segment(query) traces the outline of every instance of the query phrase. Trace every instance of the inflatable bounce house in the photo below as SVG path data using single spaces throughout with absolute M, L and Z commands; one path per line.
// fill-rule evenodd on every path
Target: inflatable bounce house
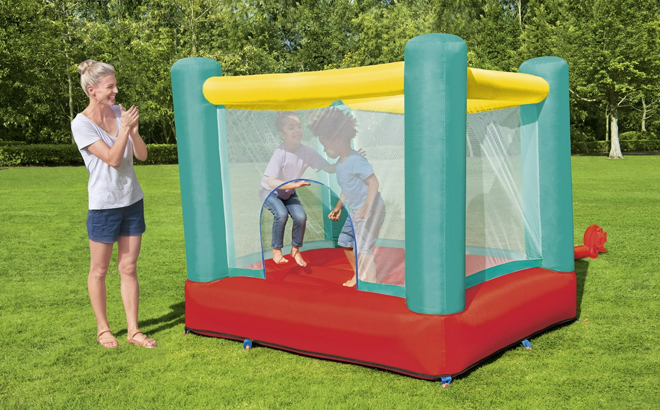
M 410 40 L 405 47 L 404 62 L 318 72 L 222 77 L 220 64 L 207 58 L 185 58 L 173 64 L 172 75 L 188 278 L 185 289 L 186 332 L 243 341 L 316 357 L 381 368 L 424 379 L 448 381 L 482 361 L 545 330 L 576 319 L 571 169 L 570 156 L 568 65 L 554 56 L 527 60 L 515 74 L 467 68 L 467 46 L 461 38 L 445 34 L 428 34 Z M 276 117 L 283 110 L 299 119 L 303 144 L 331 166 L 311 166 L 298 179 L 310 184 L 295 190 L 308 217 L 301 254 L 308 264 L 302 267 L 288 255 L 286 263 L 273 263 L 271 251 L 272 213 L 264 209 L 264 197 L 259 195 L 266 167 L 284 138 Z M 367 233 L 356 232 L 356 209 L 352 209 L 333 161 L 315 130 L 315 121 L 329 111 L 339 112 L 354 128 L 351 149 L 360 150 L 378 180 L 378 193 L 383 202 L 377 229 Z M 362 235 L 373 236 L 366 249 L 358 249 L 352 262 L 337 241 L 341 231 L 347 227 L 359 243 Z M 338 222 L 327 217 L 340 197 L 346 205 Z M 362 257 L 375 264 L 375 276 L 360 275 Z M 342 286 L 357 275 L 357 287 Z M 291 230 L 289 221 L 284 243 L 289 246 Z

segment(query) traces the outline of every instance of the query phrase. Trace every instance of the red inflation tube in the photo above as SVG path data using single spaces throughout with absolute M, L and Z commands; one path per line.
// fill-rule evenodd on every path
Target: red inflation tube
M 584 258 L 588 256 L 593 259 L 597 258 L 600 252 L 608 252 L 604 247 L 604 245 L 607 240 L 607 233 L 597 225 L 594 224 L 588 227 L 585 232 L 583 239 L 584 245 L 574 247 L 574 259 L 576 260 Z

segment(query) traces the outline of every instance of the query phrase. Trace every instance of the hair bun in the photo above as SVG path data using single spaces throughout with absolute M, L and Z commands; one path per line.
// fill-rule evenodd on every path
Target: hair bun
M 97 61 L 90 59 L 88 59 L 79 64 L 78 69 L 79 74 L 82 75 L 86 72 L 89 67 L 97 63 Z

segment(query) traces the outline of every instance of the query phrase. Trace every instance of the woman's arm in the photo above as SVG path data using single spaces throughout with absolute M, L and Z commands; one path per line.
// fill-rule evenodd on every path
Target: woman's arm
M 146 145 L 137 131 L 135 133 L 131 132 L 130 135 L 133 145 L 133 151 L 136 158 L 141 161 L 146 161 L 147 157 L 148 157 L 148 153 Z
M 129 135 L 133 144 L 133 152 L 136 158 L 141 161 L 146 161 L 148 154 L 146 145 L 139 134 L 139 124 L 136 119 L 135 125 L 129 130 Z M 139 116 L 139 110 L 138 113 Z
M 122 124 L 119 130 L 118 135 L 113 146 L 109 147 L 104 141 L 99 140 L 87 147 L 88 151 L 114 168 L 118 168 L 121 164 L 128 140 L 130 129 L 139 118 L 139 114 L 136 107 L 131 107 L 127 112 L 120 104 L 120 108 L 122 112 Z

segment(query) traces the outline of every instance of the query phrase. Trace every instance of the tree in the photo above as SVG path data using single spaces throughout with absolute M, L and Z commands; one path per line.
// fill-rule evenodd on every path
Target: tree
M 498 0 L 486 0 L 478 19 L 475 23 L 477 33 L 474 38 L 473 50 L 476 55 L 474 66 L 480 68 L 503 71 L 516 71 L 523 61 L 518 53 L 521 46 L 522 25 L 518 22 L 519 17 L 518 12 L 512 4 Z
M 516 71 L 522 60 L 519 54 L 524 18 L 528 9 L 527 0 L 438 0 L 434 6 L 436 21 L 434 26 L 437 31 L 444 32 L 456 35 L 464 39 L 468 46 L 468 64 L 473 67 L 503 71 Z
M 658 5 L 655 1 L 645 0 L 579 0 L 568 4 L 569 18 L 566 29 L 562 33 L 562 43 L 566 45 L 567 55 L 574 80 L 574 92 L 585 99 L 591 99 L 606 106 L 609 114 L 609 130 L 611 145 L 609 158 L 622 158 L 618 132 L 622 104 L 630 100 L 631 96 L 637 92 L 657 67 L 658 44 L 650 44 L 642 40 L 646 36 L 645 31 L 651 31 L 653 37 L 657 38 Z
M 47 17 L 51 4 L 35 0 L 23 0 L 16 3 L 0 2 L 0 68 L 0 116 L 3 128 L 3 139 L 33 142 L 45 142 L 53 139 L 59 142 L 70 141 L 70 132 L 67 132 L 69 113 L 66 102 L 62 104 L 62 96 L 66 94 L 65 77 L 66 67 L 59 52 L 63 49 L 61 30 Z
M 353 67 L 403 61 L 405 43 L 414 37 L 434 31 L 433 30 L 434 17 L 431 5 L 425 1 L 403 1 L 379 6 L 375 6 L 368 10 L 361 12 L 353 21 L 353 30 L 351 34 L 351 46 L 340 62 L 330 67 Z

